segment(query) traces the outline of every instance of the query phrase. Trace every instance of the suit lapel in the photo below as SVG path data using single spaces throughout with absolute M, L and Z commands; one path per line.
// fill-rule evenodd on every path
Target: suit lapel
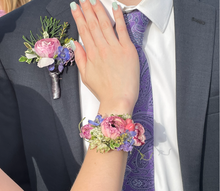
M 83 160 L 83 144 L 82 140 L 79 136 L 78 124 L 81 119 L 80 109 L 79 94 L 78 71 L 76 65 L 74 66 L 68 67 L 68 71 L 64 70 L 63 75 L 62 73 L 60 82 L 61 94 L 61 98 L 57 100 L 52 100 L 51 85 L 51 80 L 48 74 L 48 71 L 45 70 L 45 78 L 47 79 L 48 89 L 50 93 L 52 105 L 55 113 L 58 117 L 59 121 L 55 121 L 58 135 L 61 146 L 63 153 L 64 158 L 72 183 L 75 179 L 81 164 Z M 50 15 L 60 21 L 60 23 L 67 22 L 71 25 L 68 30 L 68 37 L 71 37 L 76 40 L 78 39 L 78 33 L 76 29 L 76 25 L 72 17 L 69 5 L 71 1 L 67 0 L 64 1 L 60 0 L 52 0 L 46 8 Z
M 204 127 L 210 86 L 213 51 L 214 43 L 215 19 L 215 8 L 205 4 L 195 1 L 191 1 L 187 0 L 183 1 L 178 0 L 174 0 L 175 27 L 176 43 L 176 79 L 177 101 L 177 131 L 181 168 L 184 190 L 191 191 L 200 191 L 200 183 L 202 151 Z
M 51 0 L 51 1 L 46 8 L 48 12 L 49 12 L 52 17 L 54 17 L 58 15 L 60 15 L 62 17 L 64 11 L 69 13 L 71 14 L 70 8 L 70 4 L 73 0 Z M 74 22 L 73 17 L 72 19 L 72 15 L 70 18 L 64 18 L 67 19 L 72 20 L 72 22 Z M 79 0 L 74 0 L 77 4 L 79 4 Z

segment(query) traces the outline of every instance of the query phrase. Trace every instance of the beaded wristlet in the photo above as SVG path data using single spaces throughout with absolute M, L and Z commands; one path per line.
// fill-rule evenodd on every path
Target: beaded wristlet
M 80 137 L 86 139 L 90 144 L 90 149 L 96 148 L 98 152 L 103 153 L 107 152 L 111 150 L 118 150 L 118 151 L 122 150 L 126 152 L 132 151 L 134 146 L 142 146 L 145 142 L 146 138 L 144 134 L 145 132 L 144 128 L 141 124 L 133 122 L 130 115 L 112 115 L 109 117 L 103 119 L 101 115 L 97 115 L 94 121 L 88 120 L 88 124 L 80 128 L 81 121 L 79 125 Z

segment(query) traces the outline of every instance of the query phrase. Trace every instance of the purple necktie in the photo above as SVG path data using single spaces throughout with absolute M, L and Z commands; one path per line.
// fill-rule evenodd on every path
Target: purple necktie
M 140 65 L 140 87 L 138 100 L 135 106 L 133 113 L 133 119 L 135 123 L 141 123 L 145 129 L 146 140 L 144 146 L 138 147 L 139 151 L 145 155 L 144 159 L 141 160 L 141 155 L 135 148 L 130 155 L 129 153 L 126 169 L 123 187 L 123 191 L 154 191 L 154 164 L 153 149 L 154 141 L 153 137 L 154 133 L 153 128 L 153 103 L 151 83 L 150 76 L 149 68 L 146 57 L 142 48 L 144 33 L 146 29 L 149 22 L 148 18 L 144 14 L 137 10 L 131 12 L 124 15 L 125 20 L 129 35 L 138 52 Z

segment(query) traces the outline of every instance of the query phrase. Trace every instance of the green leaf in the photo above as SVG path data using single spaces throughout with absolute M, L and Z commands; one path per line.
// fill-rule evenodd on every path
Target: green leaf
M 85 117 L 79 122 L 78 127 L 78 128 L 81 134 L 81 130 L 80 126 L 85 119 Z
M 32 50 L 32 49 L 31 45 L 27 42 L 24 42 L 24 44 L 27 48 Z
M 29 41 L 23 34 L 22 38 L 27 42 L 33 46 L 35 45 L 35 43 L 31 41 Z
M 37 35 L 39 34 L 36 34 L 38 38 L 38 40 L 44 39 L 42 38 L 44 37 Z
M 70 40 L 74 40 L 73 41 L 75 40 L 71 37 L 72 38 L 67 38 L 64 40 L 64 44 L 66 44 L 70 42 Z
M 115 147 L 119 147 L 121 145 L 119 143 L 115 143 L 114 145 Z
M 115 149 L 115 147 L 113 143 L 111 141 L 110 145 L 111 149 Z
M 32 59 L 27 59 L 26 61 L 29 65 L 32 61 Z
M 40 16 L 41 26 L 42 24 L 42 29 L 44 32 L 43 22 L 42 20 L 42 16 Z
M 29 49 L 24 52 L 27 54 L 31 54 L 38 55 L 31 49 Z
M 19 60 L 19 62 L 26 62 L 27 58 L 25 56 L 21 56 Z

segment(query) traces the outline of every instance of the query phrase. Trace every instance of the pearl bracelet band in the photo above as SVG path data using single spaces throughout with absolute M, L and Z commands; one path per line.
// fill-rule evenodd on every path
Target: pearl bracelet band
M 122 150 L 126 152 L 132 151 L 134 146 L 140 146 L 144 144 L 146 139 L 145 134 L 144 136 L 145 131 L 143 127 L 140 123 L 134 123 L 132 120 L 130 115 L 111 115 L 110 117 L 102 118 L 102 116 L 98 114 L 94 121 L 88 119 L 88 124 L 80 128 L 80 124 L 84 119 L 80 122 L 79 127 L 80 133 L 80 137 L 84 139 L 90 143 L 90 149 L 96 148 L 98 152 L 103 153 L 107 152 L 111 150 L 118 150 L 118 151 Z

